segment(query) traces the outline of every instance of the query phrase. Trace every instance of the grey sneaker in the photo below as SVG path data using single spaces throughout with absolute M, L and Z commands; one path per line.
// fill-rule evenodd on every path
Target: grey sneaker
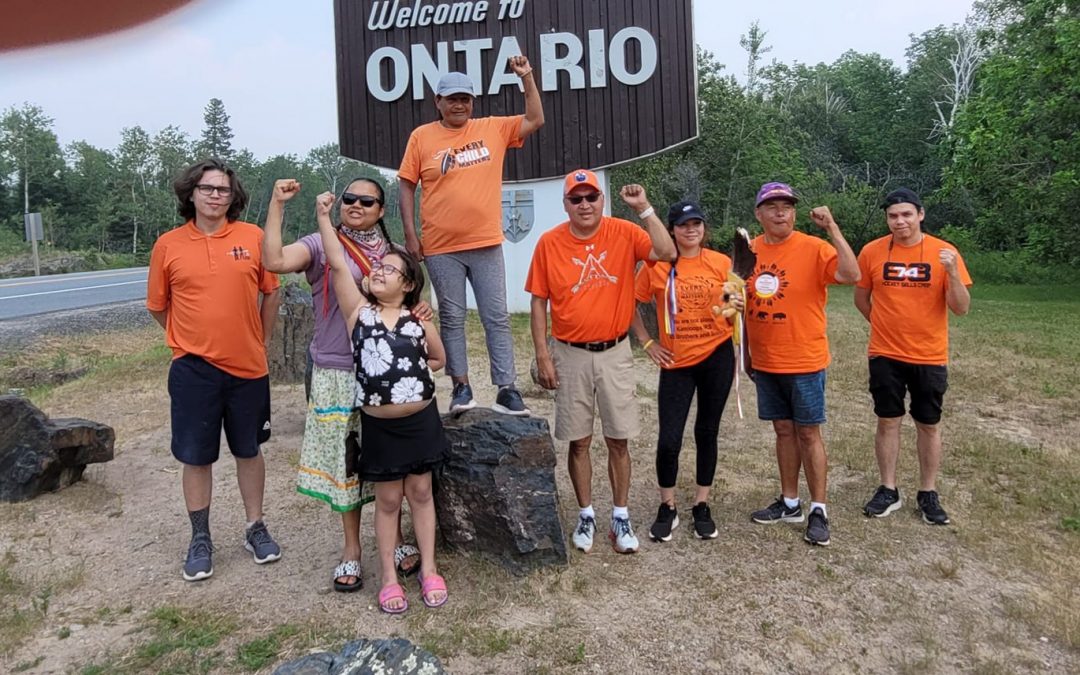
M 449 410 L 452 413 L 462 412 L 474 408 L 477 404 L 473 397 L 473 393 L 470 385 L 465 383 L 458 383 L 453 386 L 451 404 Z
M 579 522 L 572 536 L 574 547 L 585 553 L 589 553 L 593 545 L 593 541 L 596 529 L 595 520 L 593 517 L 579 516 Z
M 517 416 L 526 416 L 531 415 L 531 411 L 525 406 L 523 399 L 519 391 L 512 384 L 499 389 L 495 402 L 492 406 L 492 410 L 500 413 Z
M 618 553 L 629 554 L 636 553 L 639 547 L 639 542 L 632 529 L 629 519 L 619 518 L 613 518 L 611 522 L 611 528 L 609 534 L 609 538 L 612 544 L 613 549 Z
M 270 535 L 263 521 L 259 520 L 245 531 L 245 548 L 253 554 L 255 563 L 262 564 L 277 561 L 281 556 L 281 551 L 279 546 Z
M 813 509 L 809 514 L 806 531 L 804 535 L 804 540 L 813 545 L 828 546 L 830 543 L 830 537 L 828 524 L 828 520 L 820 507 Z
M 804 520 L 801 503 L 797 506 L 793 508 L 787 507 L 782 496 L 767 507 L 754 512 L 751 515 L 753 521 L 761 524 L 770 524 L 781 521 L 785 522 L 800 523 Z
M 210 536 L 207 532 L 194 535 L 190 543 L 189 549 L 183 571 L 183 578 L 187 581 L 196 581 L 208 578 L 213 574 L 212 554 L 213 548 Z
M 890 489 L 880 484 L 869 502 L 864 507 L 864 515 L 881 518 L 886 516 L 902 507 L 902 501 L 898 489 Z

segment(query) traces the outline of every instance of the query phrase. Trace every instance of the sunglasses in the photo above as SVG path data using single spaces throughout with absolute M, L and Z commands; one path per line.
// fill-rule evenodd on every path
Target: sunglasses
M 583 200 L 594 204 L 600 197 L 602 193 L 596 192 L 585 195 L 568 196 L 567 199 L 570 204 L 575 205 L 580 205 Z
M 358 195 L 346 192 L 341 195 L 341 200 L 344 205 L 350 206 L 359 201 L 362 206 L 369 208 L 373 206 L 377 203 L 381 205 L 382 201 L 375 197 L 367 195 Z
M 233 191 L 231 187 L 227 186 L 218 186 L 206 184 L 197 184 L 195 187 L 201 195 L 208 196 L 212 195 L 215 192 L 222 197 L 230 197 Z
M 405 272 L 392 264 L 380 262 L 372 262 L 371 269 L 373 273 L 381 271 L 384 275 L 396 273 L 402 276 L 403 279 L 406 278 Z

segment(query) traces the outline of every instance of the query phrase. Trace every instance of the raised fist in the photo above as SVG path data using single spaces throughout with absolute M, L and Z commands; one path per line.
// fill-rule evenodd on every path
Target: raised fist
M 275 182 L 273 189 L 273 201 L 285 203 L 298 194 L 301 188 L 301 184 L 294 179 L 280 179 Z
M 324 192 L 316 197 L 316 212 L 318 216 L 328 216 L 336 199 L 335 195 L 330 192 Z

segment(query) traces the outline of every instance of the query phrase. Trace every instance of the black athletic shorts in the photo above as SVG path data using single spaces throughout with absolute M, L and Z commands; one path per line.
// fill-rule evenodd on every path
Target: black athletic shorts
M 207 465 L 216 462 L 219 456 L 221 432 L 223 428 L 230 451 L 237 458 L 252 458 L 258 454 L 260 444 L 269 439 L 271 431 L 269 376 L 252 379 L 239 378 L 216 367 L 199 357 L 187 355 L 172 361 L 168 378 L 168 390 L 171 398 L 172 454 L 182 463 L 192 465 Z
M 910 414 L 915 421 L 929 425 L 937 424 L 941 418 L 943 398 L 947 388 L 947 367 L 942 365 L 926 365 L 912 364 L 881 356 L 869 357 L 869 389 L 873 398 L 875 415 L 882 418 L 902 417 L 905 413 L 904 405 L 906 392 L 910 394 Z

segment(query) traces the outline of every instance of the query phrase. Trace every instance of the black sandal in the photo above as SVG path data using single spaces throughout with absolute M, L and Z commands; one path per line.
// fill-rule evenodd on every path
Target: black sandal
M 354 592 L 362 589 L 363 585 L 362 571 L 359 560 L 350 560 L 340 562 L 333 572 L 333 586 L 335 591 L 342 592 Z M 354 577 L 355 581 L 351 583 L 345 583 L 338 580 L 346 577 Z

